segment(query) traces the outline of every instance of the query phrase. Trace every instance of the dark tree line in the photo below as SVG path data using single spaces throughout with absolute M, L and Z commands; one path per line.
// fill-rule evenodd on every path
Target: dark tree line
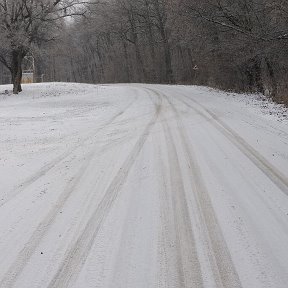
M 43 74 L 46 81 L 63 81 L 97 83 L 132 82 L 163 83 L 176 83 L 206 85 L 232 91 L 261 92 L 280 102 L 288 102 L 287 90 L 288 46 L 288 2 L 281 0 L 119 0 L 101 0 L 85 9 L 85 17 L 80 17 L 62 24 L 62 33 L 56 42 L 51 45 L 43 45 L 36 61 L 38 69 Z

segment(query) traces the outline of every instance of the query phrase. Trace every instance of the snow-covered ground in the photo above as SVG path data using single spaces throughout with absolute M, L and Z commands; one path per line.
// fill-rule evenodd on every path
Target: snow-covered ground
M 24 92 L 16 96 L 1 94 L 9 86 L 0 86 L 0 287 L 36 288 L 89 287 L 118 288 L 203 288 L 241 288 L 287 288 L 288 278 L 288 131 L 287 111 L 255 96 L 228 94 L 203 87 L 149 85 L 94 85 L 50 83 L 24 86 Z

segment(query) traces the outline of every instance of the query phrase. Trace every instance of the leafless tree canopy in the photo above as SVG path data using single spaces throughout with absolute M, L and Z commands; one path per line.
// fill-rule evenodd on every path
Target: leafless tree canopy
M 34 46 L 38 46 L 53 39 L 55 36 L 56 32 L 55 28 L 61 24 L 61 19 L 69 15 L 77 15 L 82 12 L 83 1 L 75 0 L 0 0 L 0 61 L 10 70 L 14 87 L 13 92 L 17 93 L 21 91 L 22 63 L 24 57 L 33 50 Z
M 18 0 L 0 1 L 1 28 L 0 59 L 10 70 L 14 63 L 12 55 L 16 50 L 26 55 L 31 48 L 37 46 L 36 60 L 38 73 L 44 74 L 45 81 L 66 81 L 95 83 L 114 82 L 184 83 L 206 85 L 228 90 L 266 93 L 278 102 L 288 102 L 287 92 L 288 44 L 288 2 L 281 0 L 111 0 L 94 1 L 82 2 L 80 6 L 78 1 Z M 63 21 L 62 19 L 68 13 L 75 16 L 73 20 Z

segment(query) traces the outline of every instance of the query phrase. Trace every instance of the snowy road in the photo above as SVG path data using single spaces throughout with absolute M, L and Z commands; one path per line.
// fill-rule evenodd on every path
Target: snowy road
M 254 288 L 263 287 L 286 288 L 288 281 L 288 123 L 277 121 L 274 115 L 266 115 L 257 107 L 250 107 L 238 97 L 198 87 L 147 85 L 119 85 L 44 84 L 24 87 L 24 95 L 0 97 L 0 287 L 41 288 L 81 287 L 126 288 L 217 288 Z

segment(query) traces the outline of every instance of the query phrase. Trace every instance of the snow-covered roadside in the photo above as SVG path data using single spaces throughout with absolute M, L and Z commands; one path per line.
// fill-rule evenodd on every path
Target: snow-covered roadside
M 288 119 L 288 108 L 283 104 L 278 104 L 274 102 L 269 98 L 261 94 L 254 94 L 244 93 L 240 94 L 238 93 L 226 92 L 219 90 L 206 87 L 197 86 L 193 86 L 193 89 L 207 94 L 214 95 L 214 97 L 226 99 L 227 101 L 232 102 L 238 103 L 244 109 L 253 111 L 256 114 L 263 116 L 269 120 L 283 122 L 287 125 Z
M 1 153 L 0 160 L 0 175 L 7 180 L 1 183 L 0 205 L 10 197 L 8 194 L 26 183 L 31 175 L 38 171 L 43 175 L 47 169 L 64 160 L 64 156 L 77 147 L 83 145 L 90 135 L 110 119 L 110 116 L 125 108 L 136 96 L 133 91 L 124 98 L 119 99 L 118 94 L 120 88 L 111 88 L 107 89 L 103 86 L 57 83 L 24 85 L 24 91 L 18 95 L 4 96 L 0 102 L 0 149 Z
M 183 87 L 183 92 L 192 97 L 197 95 L 197 101 L 208 109 L 218 119 L 233 130 L 239 137 L 244 139 L 264 156 L 267 158 L 281 170 L 285 171 L 287 166 L 288 152 L 287 146 L 288 140 L 288 109 L 282 105 L 265 100 L 259 95 L 252 95 L 227 93 L 203 87 Z

